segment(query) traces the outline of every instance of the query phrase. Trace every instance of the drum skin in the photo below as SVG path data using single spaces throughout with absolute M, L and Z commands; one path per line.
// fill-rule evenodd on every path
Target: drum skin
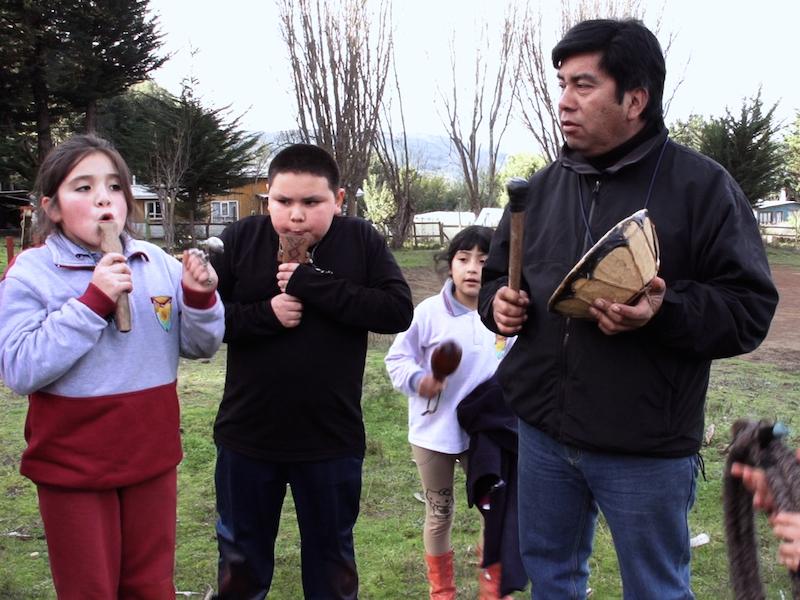
M 642 209 L 620 222 L 611 229 L 587 252 L 567 275 L 550 298 L 548 305 L 549 310 L 568 317 L 590 319 L 589 308 L 597 298 L 602 298 L 613 303 L 632 304 L 646 291 L 653 278 L 657 275 L 660 262 L 658 242 L 655 229 L 646 209 Z

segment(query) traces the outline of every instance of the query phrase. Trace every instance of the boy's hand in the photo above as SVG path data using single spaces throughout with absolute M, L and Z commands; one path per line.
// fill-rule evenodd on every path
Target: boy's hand
M 500 333 L 507 336 L 512 336 L 519 332 L 523 324 L 527 318 L 527 308 L 530 301 L 527 292 L 523 291 L 516 291 L 507 286 L 503 286 L 496 293 L 493 300 L 493 318 L 497 326 Z
M 209 262 L 205 254 L 200 250 L 193 248 L 188 250 L 184 250 L 182 260 L 183 265 L 182 284 L 185 288 L 196 292 L 205 293 L 213 292 L 216 288 L 218 283 L 218 277 L 213 267 Z
M 430 399 L 442 392 L 444 388 L 444 382 L 436 380 L 432 375 L 426 375 L 420 380 L 417 392 L 419 396 Z
M 282 293 L 273 297 L 270 301 L 271 306 L 273 311 L 280 322 L 286 328 L 292 328 L 299 325 L 302 317 L 302 302 L 297 298 L 286 293 Z
M 278 268 L 277 276 L 278 285 L 282 293 L 285 292 L 289 281 L 292 275 L 299 265 L 299 263 L 281 263 Z
M 778 557 L 780 562 L 792 571 L 796 572 L 800 566 L 800 513 L 792 512 L 780 512 L 770 517 L 770 523 L 772 526 L 774 535 L 783 542 L 779 546 Z
M 106 253 L 100 260 L 95 267 L 92 277 L 91 282 L 115 303 L 122 293 L 133 291 L 131 272 L 124 256 L 119 253 Z

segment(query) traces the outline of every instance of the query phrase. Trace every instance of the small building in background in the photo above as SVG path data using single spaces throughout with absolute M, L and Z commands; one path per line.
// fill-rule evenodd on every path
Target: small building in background
M 759 225 L 769 225 L 788 224 L 791 219 L 791 215 L 800 210 L 800 203 L 791 200 L 785 199 L 760 201 L 755 207 L 755 212 Z M 784 192 L 781 196 L 785 196 Z
M 206 238 L 213 235 L 219 235 L 228 224 L 250 215 L 267 214 L 267 177 L 254 177 L 242 185 L 231 189 L 227 193 L 214 196 L 207 201 L 206 217 L 195 222 L 195 237 Z M 135 232 L 145 239 L 158 241 L 164 238 L 162 209 L 157 187 L 137 183 L 134 177 L 132 188 L 135 205 L 135 210 L 132 220 Z M 185 219 L 179 219 L 180 223 L 186 224 Z

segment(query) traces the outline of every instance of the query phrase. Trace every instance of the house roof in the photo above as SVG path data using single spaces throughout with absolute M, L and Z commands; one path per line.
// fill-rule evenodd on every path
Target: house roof
M 754 207 L 758 210 L 764 210 L 773 208 L 784 207 L 793 209 L 797 210 L 800 209 L 800 203 L 790 200 L 765 200 L 760 202 Z
M 474 213 L 467 211 L 433 211 L 426 213 L 420 213 L 415 215 L 413 220 L 417 223 L 437 223 L 441 222 L 445 225 L 469 225 L 473 223 L 475 219 Z
M 154 200 L 158 199 L 157 193 L 149 186 L 137 183 L 133 183 L 131 186 L 133 196 L 135 200 Z
M 0 205 L 8 207 L 21 206 L 34 206 L 29 196 L 29 192 L 24 190 L 7 190 L 5 191 L 0 191 Z

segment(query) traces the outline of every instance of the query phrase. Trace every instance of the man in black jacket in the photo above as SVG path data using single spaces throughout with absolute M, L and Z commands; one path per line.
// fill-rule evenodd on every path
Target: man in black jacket
M 565 145 L 558 160 L 533 176 L 526 205 L 522 292 L 507 288 L 509 225 L 508 213 L 498 229 L 484 270 L 479 309 L 486 326 L 505 335 L 518 335 L 518 340 L 498 371 L 505 395 L 520 419 L 520 504 L 521 552 L 536 600 L 583 598 L 587 588 L 588 564 L 597 513 L 601 509 L 609 525 L 618 555 L 625 598 L 692 599 L 689 572 L 690 554 L 687 516 L 693 502 L 710 360 L 752 351 L 766 335 L 778 299 L 750 205 L 733 179 L 718 164 L 668 139 L 661 104 L 666 67 L 657 38 L 638 21 L 594 20 L 576 24 L 554 48 L 552 56 L 562 91 L 558 106 Z M 576 261 L 617 222 L 646 207 L 657 229 L 662 255 L 660 272 L 644 295 L 631 306 L 599 300 L 590 308 L 591 320 L 570 319 L 547 311 L 547 300 Z
M 370 224 L 360 219 L 339 216 L 343 196 L 337 164 L 327 152 L 313 145 L 299 144 L 285 148 L 274 157 L 268 170 L 270 216 L 252 216 L 230 225 L 222 235 L 226 252 L 214 261 L 226 314 L 227 369 L 224 394 L 213 429 L 217 446 L 216 487 L 217 492 L 220 599 L 263 599 L 271 586 L 274 562 L 274 545 L 287 483 L 293 495 L 301 537 L 302 582 L 306 598 L 357 599 L 358 584 L 352 534 L 359 508 L 365 435 L 360 405 L 368 332 L 396 333 L 410 326 L 413 310 L 410 290 L 384 240 Z M 290 260 L 278 260 L 279 236 L 311 242 L 308 251 L 301 250 Z

